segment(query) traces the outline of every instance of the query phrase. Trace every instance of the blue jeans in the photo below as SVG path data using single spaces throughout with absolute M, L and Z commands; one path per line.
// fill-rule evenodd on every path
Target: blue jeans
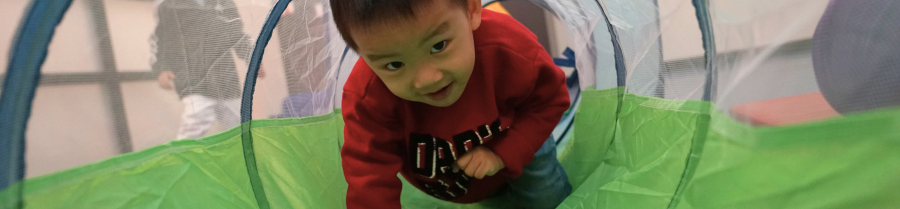
M 572 187 L 563 168 L 557 159 L 556 148 L 555 141 L 550 137 L 535 154 L 533 161 L 526 165 L 521 176 L 515 179 L 508 180 L 508 186 L 501 195 L 505 202 L 513 205 L 517 208 L 529 208 L 542 209 L 555 208 L 567 198 L 571 193 Z

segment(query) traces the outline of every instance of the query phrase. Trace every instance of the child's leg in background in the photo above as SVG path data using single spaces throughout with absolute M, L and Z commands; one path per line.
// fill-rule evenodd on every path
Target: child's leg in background
M 184 111 L 182 115 L 182 120 L 178 132 L 177 139 L 199 138 L 205 134 L 212 125 L 216 118 L 215 114 L 214 107 L 218 102 L 214 99 L 199 95 L 187 95 L 181 99 L 184 106 Z
M 505 195 L 510 204 L 515 204 L 519 208 L 534 208 L 538 209 L 551 208 L 555 208 L 571 193 L 572 187 L 568 180 L 567 176 L 557 158 L 555 141 L 550 137 L 535 154 L 534 160 L 525 166 L 522 175 L 516 179 L 509 180 L 509 187 Z
M 219 100 L 219 103 L 216 109 L 216 116 L 219 123 L 222 127 L 222 129 L 227 130 L 239 125 L 240 125 L 241 121 L 240 111 L 241 105 L 241 99 L 229 99 Z

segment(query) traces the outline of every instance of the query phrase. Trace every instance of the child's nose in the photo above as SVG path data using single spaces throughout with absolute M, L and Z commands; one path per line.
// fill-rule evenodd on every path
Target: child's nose
M 443 74 L 438 68 L 431 66 L 425 66 L 418 70 L 414 83 L 414 87 L 421 90 L 426 91 L 431 91 L 437 89 L 428 89 L 430 88 L 434 88 L 434 85 L 438 84 L 442 80 Z M 431 93 L 429 92 L 422 92 L 425 93 Z

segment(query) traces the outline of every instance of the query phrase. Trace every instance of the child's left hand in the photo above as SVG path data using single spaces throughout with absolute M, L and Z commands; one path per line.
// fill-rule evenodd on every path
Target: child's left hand
M 493 176 L 502 169 L 506 167 L 501 158 L 494 153 L 489 149 L 482 146 L 475 148 L 461 157 L 456 162 L 456 166 L 460 169 L 464 170 L 466 175 L 480 179 L 486 176 Z

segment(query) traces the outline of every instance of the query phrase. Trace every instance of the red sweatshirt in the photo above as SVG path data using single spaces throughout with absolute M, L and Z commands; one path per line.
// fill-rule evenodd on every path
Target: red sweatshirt
M 341 153 L 345 178 L 349 185 L 347 197 L 347 208 L 400 208 L 401 181 L 397 177 L 398 171 L 410 183 L 429 195 L 452 202 L 465 203 L 477 202 L 491 196 L 510 179 L 521 175 L 523 167 L 533 159 L 536 152 L 547 139 L 569 105 L 564 73 L 556 67 L 533 33 L 508 15 L 483 10 L 482 24 L 474 33 L 476 63 L 463 95 L 449 107 L 436 107 L 421 103 L 404 100 L 392 94 L 384 84 L 362 59 L 358 60 L 344 88 L 342 110 L 345 126 L 345 141 Z M 449 166 L 475 146 L 486 146 L 503 160 L 506 167 L 497 174 L 480 180 L 466 176 L 461 170 L 455 174 Z

